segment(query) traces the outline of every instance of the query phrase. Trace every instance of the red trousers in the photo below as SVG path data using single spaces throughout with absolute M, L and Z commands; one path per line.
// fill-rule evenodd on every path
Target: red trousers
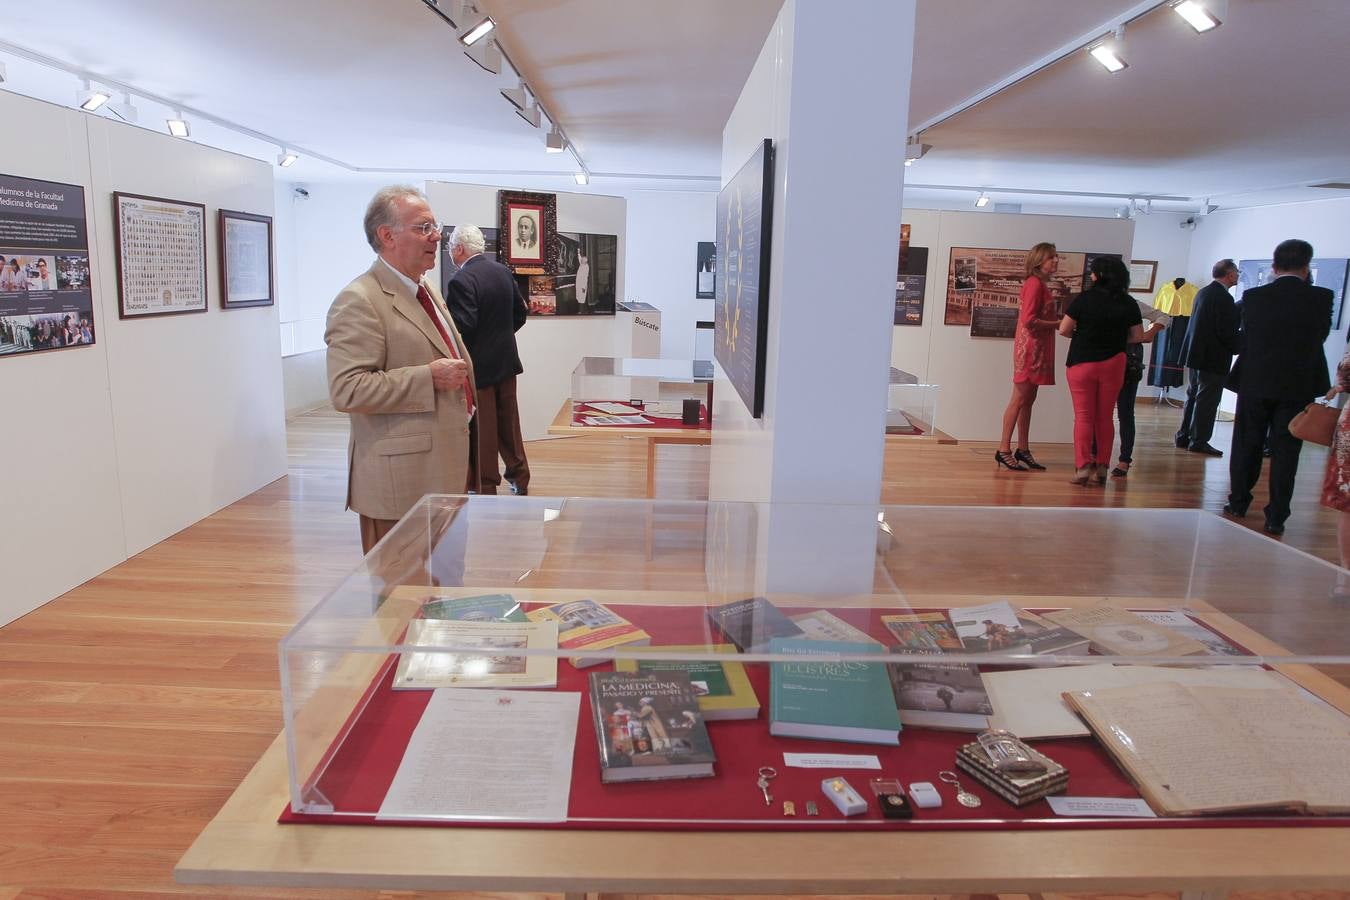
M 1075 466 L 1080 469 L 1092 463 L 1106 465 L 1110 460 L 1114 442 L 1113 414 L 1117 397 L 1123 384 L 1126 358 L 1123 351 L 1103 361 L 1079 363 L 1067 368 L 1066 374 L 1074 409 L 1074 438 Z M 1096 459 L 1091 455 L 1095 440 Z

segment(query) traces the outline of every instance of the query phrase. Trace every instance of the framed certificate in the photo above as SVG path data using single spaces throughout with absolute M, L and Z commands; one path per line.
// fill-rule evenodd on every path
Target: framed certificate
M 1129 292 L 1142 293 L 1153 293 L 1158 265 L 1158 261 L 1142 260 L 1132 260 L 1128 266 L 1130 278 Z
M 201 204 L 118 192 L 114 192 L 114 226 L 120 319 L 202 312 L 207 310 L 205 205 Z
M 225 309 L 274 305 L 275 301 L 273 270 L 272 218 L 264 215 L 221 209 L 218 213 L 221 306 Z

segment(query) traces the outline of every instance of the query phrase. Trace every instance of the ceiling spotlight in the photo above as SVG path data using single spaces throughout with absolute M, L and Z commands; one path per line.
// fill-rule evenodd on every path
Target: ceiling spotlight
M 562 153 L 566 148 L 567 144 L 566 139 L 555 123 L 546 136 L 546 152 L 551 153 Z
M 1124 31 L 1124 26 L 1118 26 L 1111 38 L 1106 38 L 1096 43 L 1089 48 L 1089 54 L 1112 74 L 1129 67 L 1120 55 Z
M 1197 33 L 1204 33 L 1222 24 L 1220 13 L 1226 14 L 1226 9 L 1220 10 L 1220 6 L 1226 7 L 1226 3 L 1222 3 L 1217 0 L 1205 0 L 1201 2 L 1197 0 L 1181 0 L 1173 3 L 1173 8 Z
M 293 165 L 299 158 L 298 154 L 284 150 L 277 156 L 277 165 L 283 168 L 287 168 Z
M 984 208 L 991 202 L 991 198 L 986 193 L 982 191 L 977 198 L 974 205 L 978 208 Z
M 95 112 L 111 99 L 111 94 L 104 89 L 91 89 L 89 80 L 85 79 L 83 83 L 83 90 L 77 92 L 77 103 L 80 108 L 89 112 Z
M 1115 217 L 1119 219 L 1126 219 L 1130 218 L 1131 210 L 1128 205 L 1120 207 L 1115 210 Z
M 931 145 L 920 143 L 916 136 L 911 136 L 907 141 L 905 151 L 905 165 L 909 166 L 915 161 L 921 158 L 932 149 Z
M 465 46 L 472 46 L 495 28 L 495 22 L 491 16 L 483 15 L 461 35 L 460 40 Z
M 533 127 L 538 128 L 541 123 L 541 114 L 538 105 L 531 104 L 530 106 L 516 110 L 517 115 Z
M 492 74 L 500 74 L 502 65 L 502 55 L 495 40 L 488 40 L 479 42 L 466 48 L 464 52 L 467 56 L 482 68 Z
M 584 171 L 579 171 L 574 174 L 574 179 L 577 185 L 584 186 L 588 184 L 590 179 L 588 173 Z
M 165 121 L 169 135 L 179 138 L 186 138 L 190 136 L 190 127 L 188 122 L 182 118 L 181 112 L 176 112 L 176 118 L 170 118 Z
M 505 98 L 517 109 L 523 109 L 527 106 L 529 99 L 527 88 L 524 82 L 520 81 L 517 87 L 501 89 L 500 93 Z
M 133 104 L 130 94 L 124 92 L 122 103 L 113 103 L 108 105 L 108 110 L 123 121 L 132 124 L 136 123 L 138 119 L 138 110 Z

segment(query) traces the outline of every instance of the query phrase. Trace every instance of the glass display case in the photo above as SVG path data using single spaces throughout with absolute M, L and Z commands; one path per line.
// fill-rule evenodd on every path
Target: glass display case
M 1350 574 L 1214 515 L 1191 510 L 805 506 L 623 500 L 430 496 L 421 502 L 280 644 L 290 805 L 283 822 L 562 823 L 562 827 L 621 829 L 1067 828 L 1083 819 L 1053 815 L 1046 795 L 1120 802 L 1119 823 L 1144 811 L 1171 827 L 1212 820 L 1148 790 L 1156 773 L 1206 745 L 1199 717 L 1238 696 L 1266 719 L 1241 723 L 1254 734 L 1276 721 L 1307 722 L 1276 758 L 1296 794 L 1313 744 L 1350 750 L 1343 711 L 1350 710 Z M 1015 731 L 1047 764 L 1037 792 L 981 768 L 979 732 L 996 725 Z M 1306 823 L 1291 792 L 1286 803 L 1228 812 L 1227 823 Z M 913 802 L 904 820 L 887 816 L 884 788 L 899 781 Z M 1110 701 L 1143 720 L 1117 730 L 1134 744 L 1113 746 Z M 1213 770 L 1240 793 L 1276 788 L 1234 781 L 1231 752 Z M 1344 814 L 1334 784 L 1321 791 L 1323 825 Z M 916 807 L 925 783 L 935 788 L 940 807 Z M 1157 743 L 1179 725 L 1188 736 L 1185 747 Z M 1217 796 L 1197 786 L 1186 803 Z M 846 816 L 856 793 L 864 812 Z
M 937 427 L 937 409 L 939 389 L 937 385 L 924 384 L 914 375 L 891 366 L 887 397 L 886 430 L 887 435 L 906 435 L 913 436 L 934 434 Z
M 571 375 L 571 398 L 574 417 L 594 417 L 604 415 L 646 415 L 666 420 L 683 418 L 682 400 L 697 399 L 703 406 L 701 414 L 705 424 L 711 408 L 713 365 L 710 360 L 682 360 L 639 358 L 583 357 Z

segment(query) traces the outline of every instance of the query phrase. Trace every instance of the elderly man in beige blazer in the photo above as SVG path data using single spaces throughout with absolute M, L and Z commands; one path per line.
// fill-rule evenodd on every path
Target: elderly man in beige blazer
M 397 186 L 381 189 L 370 202 L 363 222 L 367 240 L 379 256 L 369 270 L 341 290 L 329 311 L 325 336 L 329 390 L 334 408 L 350 414 L 349 469 L 347 507 L 359 513 L 363 551 L 367 553 L 425 493 L 461 494 L 477 487 L 469 484 L 470 425 L 476 394 L 468 353 L 437 289 L 421 277 L 434 266 L 441 233 L 425 197 L 413 187 Z

